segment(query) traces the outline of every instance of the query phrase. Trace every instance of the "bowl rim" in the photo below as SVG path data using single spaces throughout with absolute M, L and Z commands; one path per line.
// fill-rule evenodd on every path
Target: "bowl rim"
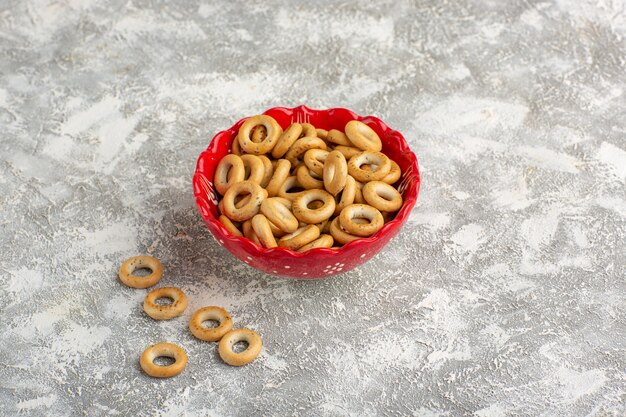
M 208 216 L 201 215 L 205 221 L 210 221 L 214 228 L 211 232 L 218 231 L 220 235 L 218 239 L 225 239 L 237 244 L 244 244 L 263 254 L 278 253 L 297 259 L 320 254 L 332 256 L 340 256 L 350 248 L 360 245 L 367 245 L 379 239 L 388 232 L 397 227 L 398 231 L 410 214 L 417 200 L 419 192 L 421 181 L 417 156 L 410 148 L 404 136 L 398 131 L 391 128 L 380 119 L 374 116 L 361 116 L 346 108 L 339 107 L 324 109 L 312 109 L 304 105 L 300 105 L 292 108 L 279 106 L 267 109 L 262 114 L 277 112 L 295 112 L 299 111 L 303 113 L 329 112 L 338 111 L 347 112 L 355 120 L 362 120 L 367 119 L 375 122 L 382 126 L 385 136 L 392 136 L 399 141 L 399 148 L 402 153 L 407 155 L 410 160 L 410 175 L 417 177 L 410 188 L 406 188 L 404 202 L 394 219 L 384 224 L 382 228 L 371 236 L 357 239 L 344 245 L 337 249 L 325 248 L 316 248 L 303 252 L 298 252 L 291 249 L 281 247 L 265 248 L 261 246 L 244 236 L 233 236 L 211 212 Z M 234 133 L 245 120 L 253 116 L 248 116 L 239 120 L 229 128 L 218 132 L 214 135 L 206 149 L 199 155 L 193 177 L 194 184 L 197 176 L 206 182 L 200 163 L 207 155 L 216 154 L 212 148 L 217 145 L 216 139 L 228 133 Z M 197 209 L 200 209 L 200 199 L 206 199 L 206 197 L 198 194 L 197 187 L 193 186 Z M 210 184 L 206 186 L 213 188 Z

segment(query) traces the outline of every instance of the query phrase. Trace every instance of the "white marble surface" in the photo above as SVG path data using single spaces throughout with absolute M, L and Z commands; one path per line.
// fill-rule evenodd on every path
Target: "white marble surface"
M 0 0 L 0 416 L 134 415 L 166 416 L 295 415 L 553 416 L 624 415 L 626 395 L 626 123 L 626 16 L 624 0 L 488 1 L 397 1 L 245 2 L 126 0 Z M 241 118 L 277 105 L 341 106 L 378 116 L 405 135 L 421 161 L 423 184 L 418 204 L 400 236 L 367 265 L 335 279 L 313 282 L 284 280 L 264 275 L 240 263 L 214 243 L 195 208 L 190 182 L 196 158 L 213 134 Z M 236 324 L 258 330 L 266 346 L 259 360 L 239 370 L 222 364 L 213 345 L 196 341 L 185 328 L 190 314 L 202 305 L 222 305 L 234 315 Z M 144 316 L 140 305 L 146 291 L 128 289 L 117 282 L 116 269 L 127 256 L 149 252 L 163 260 L 167 272 L 161 284 L 179 286 L 190 295 L 190 308 L 180 319 L 157 323 Z M 177 378 L 158 381 L 146 377 L 137 366 L 140 352 L 157 340 L 180 343 L 190 355 L 189 367 Z

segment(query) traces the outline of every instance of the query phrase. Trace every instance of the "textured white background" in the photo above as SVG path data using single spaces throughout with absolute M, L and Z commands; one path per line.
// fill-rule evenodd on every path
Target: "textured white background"
M 375 8 L 364 1 L 264 2 L 45 0 L 1 0 L 0 9 L 0 415 L 303 415 L 477 415 L 621 415 L 626 401 L 626 124 L 626 16 L 624 0 L 490 1 L 380 1 Z M 367 265 L 337 278 L 316 282 L 288 281 L 261 274 L 236 261 L 212 240 L 193 203 L 190 181 L 196 159 L 214 133 L 241 118 L 277 105 L 342 106 L 378 116 L 405 135 L 421 161 L 423 185 L 418 204 L 400 236 Z M 265 350 L 257 361 L 241 370 L 223 365 L 214 345 L 196 341 L 185 328 L 190 313 L 204 305 L 222 305 L 234 315 L 236 325 L 256 329 L 263 335 Z M 140 304 L 146 292 L 119 285 L 115 271 L 127 256 L 148 252 L 163 260 L 167 272 L 161 284 L 179 286 L 190 295 L 190 307 L 183 317 L 159 324 L 144 316 Z M 138 356 L 147 345 L 160 341 L 178 342 L 187 350 L 191 362 L 182 376 L 164 381 L 149 379 L 139 369 Z

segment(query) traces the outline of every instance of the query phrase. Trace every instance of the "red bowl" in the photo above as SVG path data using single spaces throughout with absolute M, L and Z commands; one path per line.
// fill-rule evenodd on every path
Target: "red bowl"
M 344 108 L 336 108 L 324 110 L 315 110 L 302 106 L 294 108 L 274 107 L 264 113 L 274 118 L 284 129 L 292 123 L 311 123 L 317 128 L 343 130 L 348 121 L 359 120 L 371 127 L 380 137 L 383 144 L 382 151 L 400 166 L 402 174 L 398 188 L 403 196 L 404 203 L 394 219 L 385 224 L 382 229 L 370 237 L 356 240 L 345 245 L 339 249 L 316 248 L 303 253 L 280 247 L 265 249 L 245 237 L 233 237 L 218 220 L 217 197 L 213 184 L 214 172 L 221 158 L 230 152 L 232 141 L 236 138 L 239 128 L 245 119 L 239 121 L 229 129 L 215 135 L 208 147 L 198 158 L 196 170 L 193 179 L 193 189 L 199 211 L 217 242 L 246 264 L 270 274 L 303 279 L 315 279 L 344 273 L 364 263 L 380 251 L 399 231 L 409 215 L 417 199 L 420 183 L 417 157 L 410 149 L 402 134 L 390 128 L 378 118 L 370 116 L 362 117 Z

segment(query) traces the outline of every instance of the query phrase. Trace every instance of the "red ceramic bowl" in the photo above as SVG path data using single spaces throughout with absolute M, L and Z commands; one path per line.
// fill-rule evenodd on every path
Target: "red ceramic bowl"
M 303 106 L 293 108 L 278 107 L 267 110 L 264 114 L 270 115 L 284 128 L 295 122 L 309 122 L 317 128 L 343 130 L 349 120 L 359 120 L 371 127 L 381 138 L 383 145 L 382 151 L 400 166 L 402 174 L 398 187 L 405 202 L 393 221 L 387 223 L 373 236 L 356 240 L 338 249 L 319 248 L 300 253 L 281 247 L 267 249 L 257 245 L 247 238 L 232 236 L 218 220 L 217 195 L 212 182 L 215 170 L 221 158 L 230 152 L 232 141 L 236 138 L 239 128 L 245 119 L 241 120 L 229 129 L 218 133 L 212 140 L 208 147 L 199 157 L 193 180 L 193 187 L 197 205 L 202 216 L 217 242 L 225 247 L 237 258 L 249 265 L 270 274 L 303 279 L 310 279 L 326 277 L 346 272 L 364 263 L 376 254 L 398 233 L 414 206 L 419 192 L 420 180 L 416 155 L 412 152 L 402 134 L 390 128 L 378 118 L 370 116 L 363 117 L 343 108 L 338 108 L 323 110 L 313 110 Z

